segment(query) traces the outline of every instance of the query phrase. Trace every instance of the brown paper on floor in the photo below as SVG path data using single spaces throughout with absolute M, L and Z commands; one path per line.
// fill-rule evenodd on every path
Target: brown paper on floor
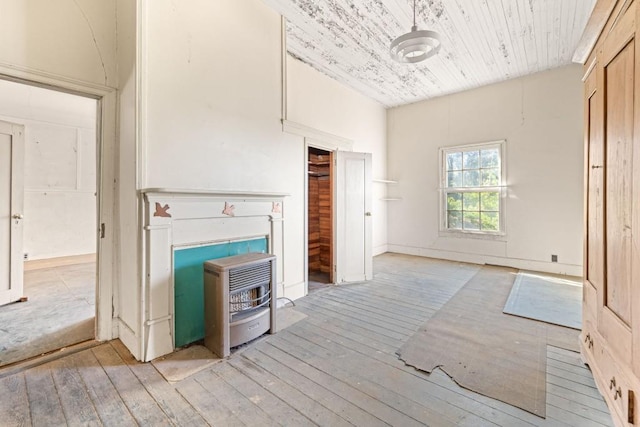
M 546 351 L 548 330 L 552 340 L 549 344 L 563 347 L 577 343 L 577 330 L 567 334 L 561 327 L 501 313 L 512 286 L 518 270 L 506 268 L 485 266 L 404 344 L 397 354 L 408 365 L 427 372 L 439 367 L 461 386 L 473 391 L 518 407 L 542 417 L 546 416 Z

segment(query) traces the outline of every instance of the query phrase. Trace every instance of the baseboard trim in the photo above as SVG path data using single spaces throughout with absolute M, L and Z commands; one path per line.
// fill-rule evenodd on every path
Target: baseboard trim
M 385 243 L 385 245 L 381 245 L 374 248 L 373 247 L 372 253 L 373 251 L 373 256 L 375 256 L 388 252 L 388 247 Z
M 304 280 L 303 282 L 299 282 L 291 285 L 284 286 L 283 292 L 280 296 L 287 298 L 291 300 L 295 300 L 305 296 L 305 292 L 306 288 Z
M 430 249 L 388 244 L 388 252 L 427 257 L 462 262 L 466 262 L 476 264 L 489 264 L 515 268 L 519 269 L 575 276 L 582 276 L 582 266 L 578 265 L 546 262 L 540 261 L 474 254 Z
M 40 269 L 57 267 L 77 264 L 95 262 L 97 258 L 95 253 L 91 254 L 88 254 L 59 257 L 35 260 L 29 260 L 24 262 L 24 271 L 28 271 Z

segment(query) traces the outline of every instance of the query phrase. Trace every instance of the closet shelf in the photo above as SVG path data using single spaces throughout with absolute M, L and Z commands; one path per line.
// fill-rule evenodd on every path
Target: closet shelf
M 373 179 L 373 182 L 379 183 L 390 184 L 397 184 L 398 182 L 399 181 L 384 179 Z
M 402 200 L 402 198 L 388 197 L 384 197 L 386 198 L 382 198 L 379 200 L 386 201 L 398 201 Z

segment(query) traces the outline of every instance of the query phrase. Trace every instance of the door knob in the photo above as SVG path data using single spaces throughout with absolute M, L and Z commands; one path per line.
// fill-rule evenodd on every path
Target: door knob
M 367 212 L 366 211 L 365 216 L 370 216 L 368 217 L 372 216 L 371 212 Z
M 13 214 L 12 217 L 14 219 L 19 220 L 24 218 L 22 214 Z

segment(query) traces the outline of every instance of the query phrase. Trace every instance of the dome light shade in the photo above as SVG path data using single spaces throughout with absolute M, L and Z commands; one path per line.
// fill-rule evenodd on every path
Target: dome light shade
M 418 30 L 416 24 L 415 13 L 416 9 L 414 0 L 413 15 L 413 25 L 410 32 L 400 36 L 391 42 L 390 51 L 391 56 L 396 62 L 407 63 L 416 63 L 427 59 L 437 54 L 441 46 L 439 34 L 433 31 L 425 30 Z

